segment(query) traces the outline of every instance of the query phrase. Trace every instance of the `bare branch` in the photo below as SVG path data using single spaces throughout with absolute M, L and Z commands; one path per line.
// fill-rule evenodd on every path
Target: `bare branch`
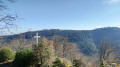
M 0 0 L 0 12 L 1 10 L 0 15 L 0 32 L 4 30 L 5 32 L 6 30 L 10 32 L 10 30 L 16 28 L 16 24 L 14 23 L 18 17 L 16 13 L 15 16 L 12 15 L 8 13 L 6 15 L 5 11 L 1 11 L 4 10 L 8 9 L 6 4 L 4 3 L 7 2 L 15 2 L 17 0 Z

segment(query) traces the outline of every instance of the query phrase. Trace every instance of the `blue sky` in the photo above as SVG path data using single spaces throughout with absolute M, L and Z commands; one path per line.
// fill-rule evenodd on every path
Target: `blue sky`
M 18 1 L 14 3 L 10 3 L 8 4 L 10 12 L 13 13 L 17 13 L 19 17 L 19 18 L 23 18 L 22 19 L 18 19 L 18 22 L 15 23 L 18 25 L 18 31 L 16 32 L 22 32 L 32 30 L 52 29 L 64 29 L 81 30 L 89 30 L 97 28 L 110 26 L 113 27 L 120 27 L 120 1 L 118 0 L 18 0 Z

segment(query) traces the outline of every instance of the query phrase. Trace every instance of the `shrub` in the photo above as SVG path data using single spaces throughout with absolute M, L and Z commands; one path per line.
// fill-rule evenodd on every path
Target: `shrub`
M 57 58 L 55 62 L 53 62 L 53 66 L 51 67 L 65 67 L 65 64 L 61 62 L 61 60 Z
M 0 50 L 0 62 L 5 62 L 5 61 L 13 59 L 14 57 L 12 50 L 8 48 L 3 48 L 5 49 Z
M 73 60 L 73 67 L 86 67 L 86 66 L 85 62 L 81 59 L 75 59 L 77 60 Z
M 31 49 L 27 49 L 25 50 L 21 50 L 17 52 L 15 57 L 14 64 L 18 67 L 25 67 L 30 65 L 31 60 L 33 53 Z

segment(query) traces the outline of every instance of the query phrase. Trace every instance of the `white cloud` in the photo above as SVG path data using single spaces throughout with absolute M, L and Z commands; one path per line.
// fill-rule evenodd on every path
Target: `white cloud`
M 120 0 L 104 0 L 103 3 L 107 3 L 111 4 L 114 3 L 118 3 Z

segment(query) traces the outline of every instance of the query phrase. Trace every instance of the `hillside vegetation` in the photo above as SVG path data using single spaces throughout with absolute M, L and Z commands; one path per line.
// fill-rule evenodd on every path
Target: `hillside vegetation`
M 61 30 L 55 29 L 49 30 L 45 30 L 30 32 L 28 32 L 20 34 L 7 36 L 1 36 L 0 45 L 0 52 L 3 54 L 1 58 L 4 57 L 8 56 L 9 53 L 3 52 L 2 51 L 2 49 L 6 48 L 6 47 L 11 49 L 13 54 L 16 57 L 11 59 L 13 61 L 7 64 L 15 66 L 25 67 L 23 66 L 42 67 L 46 66 L 55 67 L 87 67 L 92 66 L 97 67 L 100 65 L 110 65 L 111 63 L 115 64 L 116 63 L 119 64 L 120 56 L 119 52 L 120 53 L 118 48 L 120 48 L 119 43 L 120 38 L 119 37 L 120 32 L 120 28 L 110 27 L 106 27 L 108 28 L 103 28 L 92 30 L 81 30 L 83 31 L 77 30 Z M 34 36 L 37 34 L 35 33 L 40 33 L 38 34 L 42 37 L 40 39 L 39 37 L 39 42 L 37 45 Z M 5 66 L 4 65 L 3 63 L 8 61 L 10 60 L 8 59 L 1 61 L 1 66 Z M 114 61 L 115 63 L 113 63 Z M 22 62 L 23 61 L 25 62 Z M 27 64 L 24 64 L 25 63 Z
M 118 46 L 120 46 L 119 43 L 120 45 L 120 28 L 114 27 L 106 27 L 104 28 L 100 28 L 93 30 L 63 30 L 55 29 L 47 30 L 33 31 L 20 34 L 5 36 L 1 36 L 1 42 L 3 43 L 2 45 L 6 43 L 6 42 L 10 42 L 14 40 L 19 39 L 19 40 L 24 38 L 26 40 L 32 40 L 33 42 L 35 41 L 33 37 L 37 34 L 35 33 L 38 32 L 41 37 L 45 36 L 47 39 L 51 40 L 53 36 L 58 35 L 64 37 L 66 37 L 70 43 L 71 42 L 72 42 L 77 44 L 79 49 L 80 49 L 80 51 L 87 55 L 93 55 L 91 54 L 96 53 L 99 43 L 103 40 L 108 40 L 117 45 Z M 31 45 L 29 44 L 28 43 L 31 43 L 32 45 L 31 41 L 26 41 L 29 42 L 24 46 L 28 47 Z M 22 47 L 21 49 L 23 49 Z

